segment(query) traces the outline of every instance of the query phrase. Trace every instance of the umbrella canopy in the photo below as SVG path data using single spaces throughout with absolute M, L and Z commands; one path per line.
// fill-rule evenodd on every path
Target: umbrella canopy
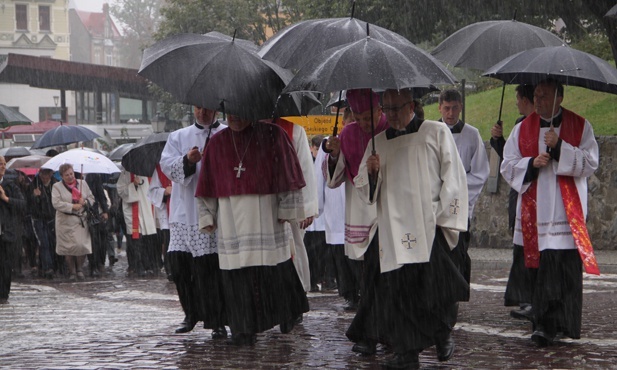
M 315 94 L 311 92 L 291 92 L 293 93 L 280 95 L 276 103 L 276 107 L 275 114 L 280 117 L 291 116 L 306 116 L 314 108 L 322 104 Z
M 15 169 L 24 168 L 39 168 L 52 158 L 47 156 L 41 155 L 30 155 L 26 156 L 12 159 L 7 163 L 7 168 L 17 168 Z
M 273 63 L 266 61 L 234 39 L 230 41 L 206 35 L 180 34 L 162 40 L 145 50 L 139 74 L 147 78 L 169 92 L 182 103 L 218 110 L 222 108 L 224 112 L 234 114 L 247 119 L 262 119 L 272 117 L 278 96 L 283 88 L 292 76 L 291 72 L 283 69 Z
M 15 125 L 23 125 L 30 124 L 33 122 L 29 118 L 14 109 L 0 103 L 0 127 L 4 128 Z
M 150 135 L 136 142 L 133 146 L 122 158 L 121 162 L 124 169 L 137 175 L 150 177 L 154 173 L 156 166 L 160 161 L 161 155 L 167 141 L 169 133 L 155 133 L 157 134 Z
M 98 153 L 82 149 L 83 148 L 76 148 L 59 154 L 47 161 L 41 168 L 51 169 L 57 171 L 61 165 L 67 163 L 73 165 L 73 170 L 82 174 L 91 173 L 112 174 L 110 173 L 121 172 L 113 162 L 103 155 Z
M 21 157 L 28 156 L 32 154 L 28 148 L 24 147 L 6 147 L 8 148 L 4 148 L 0 149 L 0 156 L 9 157 Z
M 119 146 L 115 148 L 108 154 L 108 158 L 113 161 L 115 162 L 119 162 L 121 161 L 123 156 L 133 147 L 134 143 L 127 143 Z
M 489 21 L 474 23 L 455 32 L 438 45 L 431 53 L 437 59 L 453 67 L 463 67 L 476 69 L 484 71 L 498 62 L 509 56 L 528 49 L 547 46 L 559 46 L 563 44 L 562 40 L 547 30 L 525 23 L 514 20 L 501 20 L 499 21 Z
M 33 144 L 31 148 L 34 149 L 63 145 L 80 142 L 90 141 L 96 138 L 100 137 L 100 135 L 82 126 L 70 125 L 62 125 L 48 131 L 44 134 Z
M 272 61 L 285 68 L 297 69 L 315 56 L 329 49 L 366 38 L 366 22 L 353 18 L 353 10 L 351 18 L 337 18 L 317 19 L 302 21 L 282 29 L 264 43 L 259 51 L 259 55 L 265 59 Z M 371 37 L 381 41 L 391 42 L 410 43 L 406 38 L 394 32 L 381 27 L 370 24 Z
M 548 78 L 554 79 L 565 85 L 579 86 L 598 91 L 617 94 L 617 70 L 604 60 L 593 55 L 565 46 L 544 47 L 527 50 L 507 58 L 487 70 L 484 76 L 497 78 L 509 84 L 535 84 Z
M 617 5 L 616 3 L 605 15 L 605 17 L 617 18 Z
M 408 88 L 418 86 L 422 87 L 440 84 L 454 84 L 457 80 L 442 64 L 429 54 L 410 43 L 387 43 L 371 37 L 365 37 L 364 39 L 339 47 L 327 50 L 313 58 L 303 66 L 285 88 L 284 92 L 299 91 L 314 91 L 331 92 L 349 89 L 368 88 L 379 90 Z

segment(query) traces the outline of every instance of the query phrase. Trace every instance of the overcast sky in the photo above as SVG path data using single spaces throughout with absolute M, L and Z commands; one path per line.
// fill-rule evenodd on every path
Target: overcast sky
M 101 12 L 103 3 L 107 3 L 110 4 L 116 1 L 113 0 L 71 0 L 77 9 L 92 12 Z

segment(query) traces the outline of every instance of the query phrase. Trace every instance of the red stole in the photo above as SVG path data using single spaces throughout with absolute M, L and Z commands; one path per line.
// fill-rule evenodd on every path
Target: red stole
M 131 204 L 132 208 L 132 229 L 131 227 L 132 235 L 132 239 L 139 239 L 139 203 L 140 202 L 136 201 Z M 132 185 L 134 183 L 135 175 L 132 173 L 130 173 L 130 177 L 131 183 Z
M 566 214 L 571 230 L 574 241 L 577 247 L 587 273 L 599 275 L 599 270 L 587 230 L 581 202 L 573 177 L 569 176 L 557 176 Z M 538 268 L 540 255 L 538 244 L 537 217 L 537 180 L 532 182 L 526 192 L 522 193 L 521 204 L 521 221 L 526 268 Z M 540 116 L 534 112 L 521 122 L 519 141 L 519 148 L 523 157 L 535 157 L 539 155 L 538 147 L 540 126 Z M 571 145 L 577 147 L 580 143 L 585 125 L 585 119 L 568 110 L 562 108 L 562 122 L 559 137 Z
M 301 189 L 306 185 L 298 159 L 293 144 L 283 129 L 276 125 L 264 123 L 256 123 L 239 132 L 226 128 L 211 137 L 202 160 L 202 164 L 196 193 L 196 197 L 210 197 L 217 198 L 241 195 L 259 195 L 274 194 Z M 244 172 L 238 172 L 239 160 L 243 163 Z
M 172 183 L 169 179 L 163 172 L 160 166 L 160 164 L 157 164 L 156 167 L 157 174 L 162 187 L 166 190 L 167 187 L 172 185 Z M 170 200 L 171 198 L 169 197 L 166 203 L 166 204 L 168 215 L 169 218 L 170 212 L 169 214 L 170 208 Z

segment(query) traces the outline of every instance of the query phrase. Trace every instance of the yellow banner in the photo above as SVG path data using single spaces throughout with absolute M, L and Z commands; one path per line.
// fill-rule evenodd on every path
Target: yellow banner
M 336 115 L 309 115 L 311 116 L 289 117 L 284 117 L 284 119 L 294 123 L 303 126 L 308 136 L 317 135 L 322 135 L 327 136 L 332 135 L 333 130 L 335 122 Z M 339 132 L 341 128 L 342 115 L 339 119 Z

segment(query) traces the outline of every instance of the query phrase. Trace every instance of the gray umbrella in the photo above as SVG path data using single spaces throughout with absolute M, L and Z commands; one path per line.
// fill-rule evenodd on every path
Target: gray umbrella
M 366 34 L 366 23 L 353 17 L 355 2 L 349 18 L 333 18 L 308 20 L 293 24 L 281 30 L 265 42 L 259 50 L 259 55 L 283 67 L 297 69 L 317 54 L 329 49 L 365 38 Z M 371 37 L 385 42 L 409 42 L 406 38 L 392 31 L 371 24 Z
M 339 106 L 343 107 L 347 106 L 346 95 L 346 90 L 342 92 L 340 99 L 339 98 L 339 93 L 334 93 L 331 98 L 326 105 L 326 107 L 339 107 Z M 427 87 L 420 87 L 416 86 L 411 89 L 413 98 L 416 99 L 420 99 L 425 95 L 431 92 L 440 91 L 440 89 L 432 85 Z
M 24 147 L 7 147 L 9 148 L 4 148 L 0 149 L 0 156 L 9 157 L 21 157 L 28 156 L 32 154 L 28 148 Z
M 30 124 L 33 122 L 30 119 L 18 111 L 12 108 L 2 104 L 0 104 L 0 128 L 4 128 L 15 125 Z
M 133 147 L 134 143 L 127 143 L 119 146 L 115 148 L 108 154 L 108 158 L 113 161 L 117 162 L 121 161 L 123 156 Z
M 73 143 L 91 141 L 101 136 L 86 127 L 74 125 L 63 125 L 54 128 L 46 132 L 32 145 L 31 149 L 36 149 L 54 146 L 65 145 Z
M 617 18 L 617 5 L 616 3 L 605 15 L 605 17 L 613 18 Z
M 158 42 L 144 51 L 141 67 L 138 73 L 170 92 L 180 102 L 212 109 L 222 109 L 226 113 L 234 114 L 244 118 L 257 120 L 271 117 L 273 115 L 277 98 L 292 74 L 271 62 L 266 61 L 234 39 L 224 40 L 204 35 L 183 34 L 173 36 Z
M 291 116 L 306 116 L 314 108 L 322 104 L 317 95 L 311 92 L 292 92 L 292 93 L 280 95 L 276 104 L 275 114 L 280 117 Z
M 604 60 L 593 55 L 565 46 L 535 48 L 524 51 L 505 59 L 487 70 L 482 76 L 497 78 L 509 84 L 535 84 L 547 78 L 555 79 L 565 85 L 579 86 L 598 91 L 617 94 L 617 70 Z
M 484 71 L 498 62 L 509 56 L 528 49 L 546 46 L 558 46 L 563 44 L 562 40 L 547 30 L 525 23 L 514 20 L 498 20 L 473 23 L 457 31 L 448 37 L 430 53 L 444 63 L 453 67 L 463 67 L 476 69 Z
M 160 161 L 161 155 L 167 141 L 169 133 L 156 133 L 143 138 L 134 144 L 126 154 L 125 153 L 121 160 L 122 166 L 128 171 L 137 175 L 149 177 L 153 175 L 157 165 Z

